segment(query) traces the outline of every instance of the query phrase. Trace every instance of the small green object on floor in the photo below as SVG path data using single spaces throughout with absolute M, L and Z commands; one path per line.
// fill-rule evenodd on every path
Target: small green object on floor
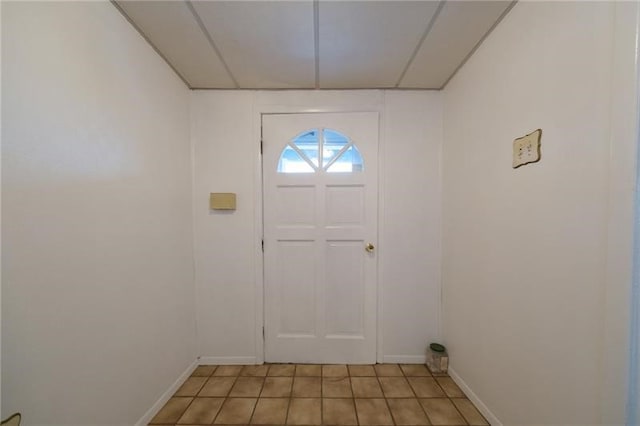
M 442 345 L 437 343 L 431 343 L 430 345 L 430 349 L 436 352 L 445 352 L 446 348 Z

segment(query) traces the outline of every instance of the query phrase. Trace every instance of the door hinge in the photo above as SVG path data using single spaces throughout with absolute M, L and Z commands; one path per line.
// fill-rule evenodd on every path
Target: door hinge
M 265 329 L 263 325 L 262 329 L 262 333 L 263 341 L 265 340 Z
M 260 145 L 260 154 L 263 154 L 263 141 L 261 138 Z
M 262 252 L 264 253 L 264 238 L 261 243 Z

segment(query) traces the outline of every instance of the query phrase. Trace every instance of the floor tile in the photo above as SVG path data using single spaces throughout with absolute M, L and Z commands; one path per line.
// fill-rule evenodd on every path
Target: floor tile
M 392 425 L 394 424 L 385 399 L 373 399 L 355 399 L 355 402 L 358 419 L 360 425 Z
M 405 377 L 379 377 L 379 380 L 386 398 L 404 398 L 415 397 L 413 392 L 407 381 Z
M 405 376 L 431 376 L 430 372 L 425 365 L 421 364 L 404 364 L 400 366 Z
M 227 425 L 236 424 L 248 425 L 251 417 L 257 400 L 254 398 L 227 398 L 214 422 L 216 424 L 223 424 Z
M 243 368 L 240 374 L 242 376 L 246 376 L 263 377 L 267 375 L 269 368 L 269 364 L 265 364 L 261 365 L 248 365 Z
M 209 424 L 213 423 L 215 417 L 219 411 L 224 401 L 224 398 L 195 398 L 179 420 L 177 424 Z
M 383 393 L 377 378 L 375 377 L 352 377 L 351 381 L 353 393 L 356 398 L 371 398 L 369 397 L 378 398 L 383 397 Z
M 326 398 L 335 398 L 352 397 L 351 385 L 349 377 L 340 378 L 328 377 L 324 377 L 322 380 L 322 396 Z
M 287 424 L 294 425 L 317 425 L 321 424 L 321 398 L 291 398 L 287 420 Z
M 460 414 L 451 401 L 447 398 L 432 398 L 430 399 L 421 399 L 419 400 L 432 424 L 435 425 L 463 425 L 466 423 L 464 419 Z
M 215 376 L 237 376 L 243 368 L 243 366 L 241 365 L 224 365 L 218 367 L 213 374 Z
M 272 364 L 269 369 L 268 376 L 293 376 L 295 372 L 295 364 Z
M 190 376 L 208 377 L 212 375 L 215 370 L 217 366 L 213 365 L 199 365 Z
M 323 417 L 323 424 L 328 425 L 358 425 L 353 399 L 333 399 L 329 398 L 323 400 L 323 405 L 322 409 Z
M 292 377 L 267 377 L 264 384 L 260 397 L 289 397 L 291 394 L 293 379 Z
M 196 396 L 207 380 L 207 377 L 189 377 L 181 386 L 176 392 L 174 396 Z
M 349 365 L 348 368 L 349 372 L 352 377 L 359 376 L 376 376 L 375 368 L 371 365 Z
M 447 396 L 454 398 L 464 398 L 465 394 L 450 377 L 439 377 L 435 380 L 437 380 L 439 384 L 444 390 Z
M 292 394 L 293 397 L 321 397 L 321 377 L 295 377 L 294 380 Z
M 446 396 L 444 392 L 438 384 L 434 378 L 428 377 L 410 377 L 406 380 L 408 380 L 417 397 L 422 398 L 444 397 Z
M 427 418 L 417 399 L 413 398 L 409 399 L 388 399 L 387 401 L 396 425 L 402 426 L 409 425 L 431 425 Z
M 180 418 L 186 410 L 190 403 L 192 402 L 193 398 L 189 397 L 172 397 L 156 415 L 151 421 L 150 424 L 175 424 Z
M 397 364 L 376 364 L 374 367 L 376 372 L 378 376 L 403 376 L 402 372 Z
M 223 376 L 217 377 L 214 376 L 209 378 L 208 380 L 199 392 L 198 396 L 205 397 L 224 397 L 228 395 L 234 383 L 235 383 L 236 377 L 227 377 Z
M 289 400 L 288 398 L 260 398 L 257 403 L 251 420 L 251 424 L 272 425 L 285 424 Z
M 229 394 L 230 397 L 257 397 L 259 396 L 264 382 L 264 378 L 258 377 L 238 377 L 236 381 Z
M 473 426 L 485 426 L 489 425 L 489 424 L 479 411 L 476 408 L 468 399 L 464 399 L 452 398 L 451 400 L 458 409 L 462 414 L 469 424 Z
M 214 423 L 218 425 L 285 425 L 317 425 L 321 423 L 328 425 L 376 425 L 420 426 L 425 425 L 458 425 L 489 426 L 487 421 L 448 375 L 431 375 L 423 364 L 340 365 L 266 364 L 265 365 L 229 366 L 199 365 L 151 421 L 150 425 L 171 425 L 188 426 Z
M 298 364 L 296 367 L 295 375 L 298 376 L 321 376 L 321 365 L 317 365 Z
M 322 365 L 322 377 L 345 377 L 349 375 L 346 365 Z

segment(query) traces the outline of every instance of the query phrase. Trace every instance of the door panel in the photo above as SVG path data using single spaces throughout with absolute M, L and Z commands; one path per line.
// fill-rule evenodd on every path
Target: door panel
M 326 225 L 343 227 L 346 226 L 358 226 L 364 222 L 364 185 L 356 186 L 327 186 L 326 191 Z
M 326 256 L 326 298 L 334 303 L 326 304 L 326 327 L 325 332 L 327 337 L 348 336 L 364 338 L 364 297 L 365 293 L 364 282 L 364 270 L 362 251 L 363 241 L 328 241 Z
M 356 113 L 320 114 L 276 114 L 263 116 L 263 169 L 265 292 L 265 361 L 270 362 L 373 363 L 376 359 L 376 254 L 365 250 L 368 243 L 375 244 L 377 239 L 377 177 L 378 113 Z
M 315 274 L 309 273 L 315 266 L 315 250 L 313 241 L 285 241 L 278 241 L 278 250 L 280 254 L 278 267 L 280 288 L 280 293 L 277 300 L 280 317 L 279 336 L 291 336 L 298 335 L 315 336 L 315 297 L 314 293 L 315 283 Z

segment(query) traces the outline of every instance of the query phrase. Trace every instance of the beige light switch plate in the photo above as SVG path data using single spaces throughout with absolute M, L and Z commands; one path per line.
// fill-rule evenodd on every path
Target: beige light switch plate
M 210 193 L 210 209 L 215 210 L 236 210 L 236 193 Z
M 514 140 L 513 145 L 513 168 L 517 168 L 523 165 L 533 163 L 540 161 L 541 155 L 540 143 L 542 131 L 543 130 L 539 129 L 523 137 Z

